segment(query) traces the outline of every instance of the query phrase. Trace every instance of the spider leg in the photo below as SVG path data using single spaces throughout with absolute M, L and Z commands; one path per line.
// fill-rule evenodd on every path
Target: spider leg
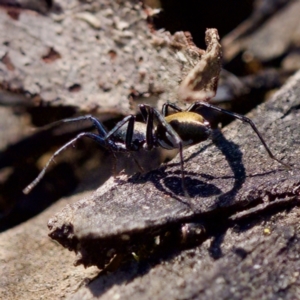
M 83 137 L 87 137 L 92 139 L 96 142 L 98 143 L 105 148 L 107 148 L 107 146 L 104 139 L 98 135 L 97 135 L 93 133 L 86 132 L 84 132 L 79 134 L 73 139 L 68 142 L 56 151 L 50 158 L 45 166 L 39 174 L 23 191 L 24 194 L 28 194 L 40 181 L 44 176 L 46 171 L 47 170 L 49 166 L 60 153 L 75 143 L 75 142 Z
M 85 115 L 87 116 L 82 116 L 73 118 L 63 119 L 52 123 L 42 127 L 41 129 L 45 130 L 46 129 L 50 129 L 56 127 L 65 123 L 74 123 L 87 120 L 91 121 L 94 126 L 97 130 L 100 136 L 105 137 L 107 133 L 106 129 L 104 127 L 100 121 L 94 117 L 90 115 Z
M 196 102 L 192 104 L 188 110 L 189 111 L 196 111 L 198 107 L 206 107 L 213 110 L 226 114 L 242 121 L 250 125 L 260 140 L 262 144 L 266 150 L 270 158 L 271 158 L 281 164 L 287 169 L 291 169 L 291 166 L 290 166 L 274 156 L 274 154 L 273 154 L 255 125 L 252 120 L 242 115 L 222 109 L 220 108 L 205 102 Z
M 114 178 L 118 177 L 117 176 L 117 158 L 116 153 L 112 151 L 111 153 L 113 158 L 112 173 Z
M 131 115 L 129 115 L 115 125 L 115 127 L 106 135 L 105 140 L 109 139 L 123 126 L 127 123 L 128 123 L 126 131 L 126 133 L 124 151 L 128 151 L 140 170 L 143 172 L 144 171 L 137 159 L 132 155 L 131 155 L 131 151 L 136 151 L 140 149 L 138 149 L 132 145 L 132 141 L 134 130 L 135 116 Z M 114 152 L 113 151 L 114 161 L 114 167 L 113 165 L 114 174 L 116 174 L 116 164 L 117 158 Z
M 179 112 L 183 111 L 182 110 L 181 108 L 174 103 L 168 102 L 166 103 L 164 103 L 162 109 L 162 115 L 165 117 L 169 115 L 168 110 L 169 106 L 170 107 L 175 110 Z
M 108 140 L 123 126 L 127 123 L 128 123 L 126 133 L 125 143 L 125 147 L 124 150 L 132 150 L 132 139 L 134 130 L 135 116 L 131 115 L 129 115 L 115 125 L 114 128 L 109 131 L 106 135 L 104 139 L 107 140 Z
M 146 124 L 146 144 L 147 150 L 151 150 L 155 145 L 156 147 L 155 140 L 153 130 L 154 124 L 154 120 L 153 109 L 149 106 L 144 104 L 140 104 L 142 105 L 139 105 L 139 108 Z
M 154 146 L 153 126 L 154 118 L 154 117 L 157 119 L 158 123 L 165 127 L 166 131 L 171 135 L 175 142 L 179 150 L 180 158 L 181 173 L 182 183 L 182 187 L 186 197 L 189 197 L 186 187 L 185 183 L 184 170 L 183 147 L 181 138 L 179 136 L 169 123 L 165 120 L 164 116 L 156 109 L 148 105 L 142 104 L 143 105 L 139 105 L 139 107 L 143 114 L 147 115 L 147 124 L 146 143 L 150 149 Z
M 113 157 L 113 161 L 112 172 L 114 177 L 116 177 L 117 173 L 117 157 L 115 151 L 120 151 L 124 152 L 126 151 L 130 151 L 132 147 L 131 146 L 133 133 L 135 117 L 132 115 L 126 117 L 115 125 L 108 133 L 106 133 L 103 139 L 104 144 L 110 145 L 109 147 L 105 147 L 111 149 L 111 153 Z M 117 131 L 121 129 L 120 128 L 126 124 L 127 122 L 128 124 L 127 131 L 126 133 L 125 144 L 124 146 L 119 143 L 115 144 L 111 138 Z

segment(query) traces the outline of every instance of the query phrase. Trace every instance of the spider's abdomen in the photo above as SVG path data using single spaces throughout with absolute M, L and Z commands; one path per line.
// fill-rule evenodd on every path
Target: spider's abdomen
M 192 112 L 179 112 L 166 117 L 165 118 L 166 122 L 170 124 L 173 129 L 178 135 L 181 138 L 183 146 L 190 146 L 201 142 L 205 140 L 209 137 L 211 133 L 211 129 L 209 123 L 200 115 L 196 113 Z M 166 128 L 162 125 L 158 125 L 156 131 L 158 142 L 163 148 L 169 149 L 178 148 L 175 141 L 172 137 L 166 130 Z

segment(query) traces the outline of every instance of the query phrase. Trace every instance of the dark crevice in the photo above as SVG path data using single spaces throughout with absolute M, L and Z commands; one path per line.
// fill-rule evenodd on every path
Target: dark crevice
M 0 184 L 0 231 L 6 230 L 21 223 L 38 214 L 59 199 L 72 193 L 83 179 L 96 172 L 98 175 L 93 182 L 95 188 L 102 184 L 104 179 L 99 167 L 102 155 L 106 155 L 104 150 L 95 143 L 91 141 L 78 141 L 73 149 L 71 148 L 64 152 L 55 161 L 47 171 L 44 177 L 39 183 L 28 195 L 24 195 L 22 191 L 39 173 L 42 165 L 44 166 L 47 160 L 57 149 L 76 136 L 79 132 L 93 130 L 92 126 L 83 122 L 72 126 L 58 126 L 58 128 L 38 129 L 34 130 L 32 134 L 0 151 L 0 171 L 3 178 Z M 55 121 L 73 116 L 76 111 L 73 107 L 58 107 L 43 106 L 39 107 L 31 107 L 26 109 L 27 113 L 30 117 L 33 128 L 42 127 Z M 90 167 L 92 160 L 93 162 L 94 169 Z M 108 176 L 111 169 L 104 173 Z M 110 127 L 112 122 L 107 122 Z
M 75 107 L 71 106 L 56 106 L 45 105 L 41 106 L 31 107 L 27 108 L 27 112 L 30 116 L 32 125 L 34 127 L 41 127 L 49 124 L 58 120 L 68 118 L 72 116 L 76 113 L 77 109 Z
M 153 19 L 154 24 L 157 29 L 164 28 L 172 33 L 179 31 L 190 31 L 197 46 L 203 49 L 205 48 L 204 39 L 204 33 L 207 28 L 217 28 L 221 37 L 230 32 L 246 18 L 251 14 L 252 10 L 253 1 L 250 0 L 246 1 L 241 1 L 237 0 L 226 2 L 226 6 L 222 1 L 215 0 L 209 1 L 198 1 L 190 0 L 186 1 L 174 0 L 161 0 L 162 12 Z

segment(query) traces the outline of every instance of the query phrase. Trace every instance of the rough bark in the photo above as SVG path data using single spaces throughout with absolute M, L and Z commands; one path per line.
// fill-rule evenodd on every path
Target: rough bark
M 139 269 L 138 265 L 133 263 L 112 275 L 100 277 L 73 298 L 78 299 L 84 294 L 87 299 L 94 299 L 103 294 L 103 299 L 111 297 L 113 293 L 124 296 L 148 299 L 153 295 L 164 298 L 201 298 L 199 292 L 206 298 L 231 297 L 238 299 L 242 296 L 252 298 L 258 296 L 266 298 L 278 297 L 283 294 L 289 298 L 296 297 L 298 278 L 297 240 L 298 236 L 297 217 L 291 221 L 288 208 L 292 208 L 291 216 L 297 216 L 298 212 L 296 206 L 299 199 L 299 188 L 300 178 L 298 161 L 299 149 L 295 146 L 299 140 L 298 120 L 299 116 L 299 73 L 269 101 L 255 110 L 250 115 L 275 153 L 282 159 L 293 166 L 292 172 L 268 158 L 250 127 L 235 121 L 212 141 L 193 147 L 184 152 L 187 177 L 187 190 L 191 196 L 189 200 L 182 195 L 178 161 L 164 166 L 139 178 L 135 176 L 128 179 L 110 180 L 91 196 L 65 208 L 49 221 L 50 235 L 64 246 L 77 252 L 76 264 L 105 266 L 115 254 L 124 256 L 139 253 L 144 249 L 154 252 L 157 237 L 167 259 L 160 257 L 159 262 L 150 261 L 147 271 Z M 199 222 L 200 233 L 195 240 L 201 240 L 199 246 L 182 254 L 175 253 L 179 246 L 171 243 L 167 236 L 182 237 L 185 225 Z M 203 266 L 196 270 L 185 256 L 193 255 L 193 262 L 198 260 L 212 271 L 203 274 Z M 234 229 L 244 222 L 258 224 L 256 235 L 244 224 L 243 229 L 236 234 Z M 272 287 L 265 290 L 252 288 L 253 286 L 266 284 Z M 181 283 L 177 295 L 171 293 L 178 284 L 179 276 Z M 167 288 L 164 275 L 172 269 Z M 284 281 L 280 280 L 281 269 L 288 273 Z M 116 281 L 120 283 L 120 287 L 107 288 Z M 228 268 L 233 269 L 233 274 L 227 274 Z M 204 250 L 211 242 L 210 251 Z M 152 278 L 154 272 L 158 276 L 156 279 Z M 183 274 L 180 269 L 189 270 Z M 135 292 L 138 285 L 141 292 Z M 242 240 L 237 244 L 236 237 Z M 269 221 L 264 225 L 264 218 Z M 253 240 L 248 240 L 252 233 Z M 223 242 L 224 235 L 228 241 Z M 235 285 L 232 290 L 231 283 Z

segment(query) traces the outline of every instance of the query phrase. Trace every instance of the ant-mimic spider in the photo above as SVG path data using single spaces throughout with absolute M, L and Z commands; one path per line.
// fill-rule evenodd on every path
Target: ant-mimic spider
M 136 121 L 134 115 L 129 115 L 115 125 L 113 129 L 108 132 L 99 120 L 90 115 L 67 119 L 55 122 L 55 125 L 86 120 L 90 120 L 99 133 L 83 132 L 79 134 L 56 151 L 49 160 L 36 179 L 23 190 L 26 195 L 36 186 L 43 177 L 50 164 L 60 153 L 80 139 L 84 137 L 90 138 L 99 144 L 104 148 L 113 152 L 136 152 L 142 149 L 150 150 L 156 147 L 161 147 L 167 149 L 179 149 L 181 171 L 182 187 L 186 195 L 188 196 L 185 184 L 184 171 L 183 147 L 190 146 L 197 144 L 208 139 L 212 131 L 210 125 L 197 111 L 201 106 L 222 113 L 226 114 L 249 124 L 257 135 L 270 157 L 280 163 L 286 168 L 290 169 L 290 166 L 275 157 L 269 148 L 251 119 L 246 117 L 220 108 L 212 105 L 206 102 L 194 102 L 188 109 L 184 111 L 175 104 L 167 102 L 163 105 L 161 114 L 157 109 L 145 104 L 138 105 L 145 123 Z M 175 113 L 169 114 L 169 108 L 175 110 Z

